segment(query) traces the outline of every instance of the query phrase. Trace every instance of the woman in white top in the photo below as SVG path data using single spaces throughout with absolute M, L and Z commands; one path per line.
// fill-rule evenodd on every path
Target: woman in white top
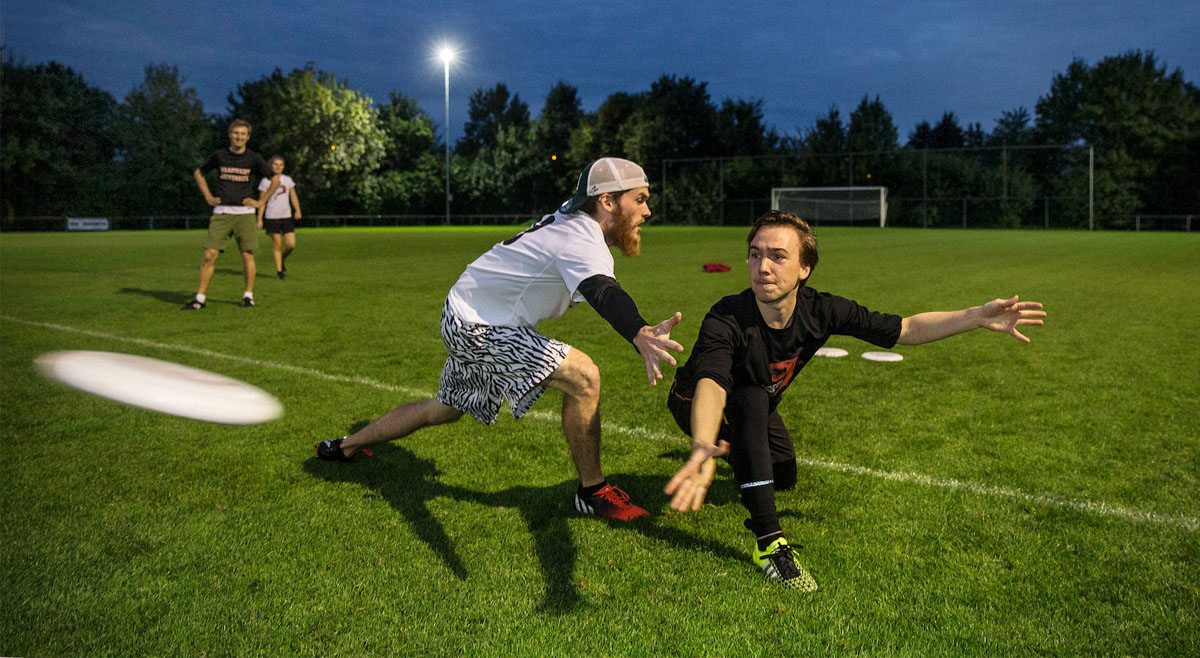
M 301 219 L 301 211 L 293 179 L 289 176 L 282 174 L 284 167 L 284 158 L 275 155 L 269 163 L 273 172 L 279 176 L 279 184 L 275 192 L 258 211 L 264 215 L 263 225 L 273 244 L 273 255 L 278 279 L 285 279 L 287 270 L 285 264 L 286 259 L 295 250 L 295 222 Z M 270 181 L 264 178 L 259 187 L 259 191 L 267 191 Z

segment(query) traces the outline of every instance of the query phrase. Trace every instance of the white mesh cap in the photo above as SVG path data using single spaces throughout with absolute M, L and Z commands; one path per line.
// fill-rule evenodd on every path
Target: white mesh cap
M 574 196 L 560 207 L 561 212 L 570 213 L 580 210 L 589 197 L 611 192 L 617 192 L 649 186 L 648 180 L 642 167 L 631 161 L 622 158 L 606 157 L 590 163 L 581 173 Z

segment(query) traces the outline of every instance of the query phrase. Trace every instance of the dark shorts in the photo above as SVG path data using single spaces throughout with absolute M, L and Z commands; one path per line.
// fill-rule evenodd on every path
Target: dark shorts
M 231 237 L 236 239 L 240 252 L 253 252 L 257 245 L 257 220 L 255 212 L 243 214 L 215 214 L 211 216 L 205 245 L 206 249 L 222 251 Z
M 294 218 L 288 218 L 280 218 L 274 219 L 268 218 L 264 218 L 264 226 L 266 234 L 270 235 L 275 234 L 295 233 L 295 225 Z
M 795 460 L 794 441 L 777 410 L 771 410 L 768 416 L 768 440 L 772 462 L 776 463 Z M 667 398 L 667 406 L 679 428 L 688 436 L 692 436 L 690 424 L 691 420 L 692 400 L 677 393 L 674 382 Z M 724 414 L 718 436 L 718 440 L 733 442 L 734 431 L 728 419 L 730 414 Z

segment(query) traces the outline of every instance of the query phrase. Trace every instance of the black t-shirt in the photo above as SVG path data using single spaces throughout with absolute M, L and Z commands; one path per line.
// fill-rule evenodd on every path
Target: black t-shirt
M 222 205 L 241 205 L 244 198 L 258 198 L 257 186 L 261 178 L 272 178 L 275 174 L 261 156 L 257 153 L 247 149 L 240 154 L 234 154 L 228 149 L 222 149 L 214 152 L 207 162 L 199 169 L 203 175 L 215 169 L 219 171 L 214 195 L 220 198 Z
M 698 379 L 709 377 L 726 390 L 746 386 L 759 386 L 768 392 L 772 410 L 797 372 L 801 370 L 831 335 L 849 335 L 883 348 L 894 347 L 900 336 L 902 318 L 898 315 L 873 312 L 849 299 L 803 287 L 799 290 L 792 323 L 784 329 L 772 329 L 766 325 L 757 307 L 753 291 L 748 289 L 739 294 L 723 298 L 712 307 L 702 323 L 698 338 L 685 365 L 676 371 L 674 391 L 681 397 L 691 398 Z

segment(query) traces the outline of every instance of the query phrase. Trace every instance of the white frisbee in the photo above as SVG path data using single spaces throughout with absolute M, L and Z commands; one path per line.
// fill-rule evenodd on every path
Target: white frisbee
M 277 399 L 260 389 L 244 382 L 210 372 L 156 359 L 119 353 L 92 351 L 60 351 L 44 354 L 36 359 L 36 363 L 45 376 L 82 391 L 140 408 L 208 422 L 244 425 L 262 423 L 279 418 L 282 414 L 282 406 Z
M 830 347 L 821 347 L 815 352 L 816 356 L 835 358 L 844 357 L 848 355 L 848 351 L 842 348 Z
M 903 356 L 900 354 L 892 352 L 880 351 L 870 351 L 862 354 L 862 358 L 873 361 L 886 362 L 897 362 L 903 360 Z

